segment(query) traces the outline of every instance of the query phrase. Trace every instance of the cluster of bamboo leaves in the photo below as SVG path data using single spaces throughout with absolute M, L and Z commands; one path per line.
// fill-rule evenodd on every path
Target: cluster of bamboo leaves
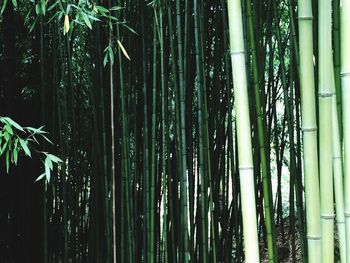
M 39 143 L 40 140 L 44 140 L 50 143 L 52 143 L 46 136 L 47 132 L 43 130 L 43 126 L 38 128 L 28 127 L 23 127 L 9 117 L 0 117 L 0 157 L 5 156 L 6 170 L 8 174 L 10 169 L 10 164 L 17 165 L 20 157 L 21 153 L 31 158 L 33 152 L 40 156 L 44 165 L 45 172 L 35 180 L 38 181 L 45 178 L 47 182 L 50 182 L 51 175 L 51 171 L 54 169 L 54 165 L 57 165 L 63 161 L 60 158 L 50 153 L 42 152 L 37 149 L 40 144 Z

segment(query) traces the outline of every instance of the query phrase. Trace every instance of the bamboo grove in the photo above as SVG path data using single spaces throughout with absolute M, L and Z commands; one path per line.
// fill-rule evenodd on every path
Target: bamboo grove
M 0 209 L 0 262 L 170 262 L 211 262 L 350 262 L 350 79 L 350 1 L 346 0 L 152 0 L 78 0 L 0 0 L 0 115 L 10 117 L 22 125 L 38 127 L 44 125 L 54 143 L 40 142 L 41 151 L 54 153 L 62 160 L 49 182 L 34 182 L 43 168 L 35 156 L 30 160 L 19 157 L 19 165 L 11 168 L 8 176 L 1 156 Z

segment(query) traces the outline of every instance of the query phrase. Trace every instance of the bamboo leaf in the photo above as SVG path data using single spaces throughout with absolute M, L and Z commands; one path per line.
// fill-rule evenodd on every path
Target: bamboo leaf
M 69 32 L 70 27 L 69 16 L 67 15 L 65 15 L 64 22 L 64 35 Z
M 17 165 L 18 155 L 18 148 L 15 147 L 13 150 L 13 160 L 15 164 L 16 165 Z
M 108 62 L 108 53 L 105 53 L 103 61 L 104 68 Z
M 39 177 L 36 178 L 35 182 L 39 181 L 40 180 L 46 176 L 46 173 L 41 174 Z
M 35 6 L 35 11 L 36 15 L 39 15 L 40 13 L 40 6 L 38 2 Z
M 4 128 L 5 128 L 5 130 L 9 133 L 7 134 L 13 135 L 13 130 L 9 124 L 6 124 Z
M 22 139 L 19 140 L 19 141 L 22 148 L 27 156 L 31 157 L 31 153 L 28 147 L 28 142 Z
M 50 11 L 58 5 L 60 4 L 60 0 L 57 1 L 48 8 L 47 11 Z
M 125 7 L 116 6 L 114 6 L 109 9 L 112 11 L 117 11 L 122 9 Z
M 7 5 L 8 0 L 4 0 L 2 6 L 0 15 L 1 14 L 2 15 Z
M 57 163 L 63 162 L 60 158 L 52 154 L 47 154 L 47 158 L 48 156 L 52 162 Z
M 47 14 L 46 13 L 46 1 L 45 0 L 41 0 L 41 10 L 43 15 Z
M 50 181 L 51 173 L 51 171 L 53 167 L 52 162 L 49 156 L 47 156 L 44 163 L 45 167 L 45 172 L 46 178 L 48 182 Z
M 121 23 L 121 25 L 125 27 L 131 32 L 136 35 L 138 35 L 138 33 L 133 29 L 125 23 Z
M 101 12 L 99 13 L 104 14 L 108 13 L 108 9 L 107 9 L 102 6 L 96 5 L 95 8 L 97 12 L 95 13 Z
M 8 142 L 10 138 L 10 134 L 6 131 L 5 130 L 3 137 L 5 138 L 6 142 Z
M 42 126 L 38 128 L 28 127 L 26 127 L 24 128 L 34 133 L 35 134 L 46 134 L 47 132 L 43 130 L 42 130 L 44 126 Z
M 9 167 L 10 163 L 9 156 L 9 151 L 6 151 L 6 170 L 8 174 L 9 172 Z
M 34 21 L 31 25 L 29 29 L 29 32 L 32 32 L 36 24 L 36 21 L 38 20 L 34 20 Z
M 10 118 L 8 117 L 4 117 L 3 119 L 9 124 L 13 126 L 17 129 L 21 131 L 24 131 L 23 127 L 21 126 L 16 122 Z
M 126 58 L 131 61 L 131 60 L 126 50 L 122 44 L 118 39 L 117 42 L 123 53 Z
M 86 25 L 91 29 L 92 29 L 92 26 L 90 21 L 88 17 L 85 12 L 82 12 L 80 13 Z
M 51 171 L 53 168 L 53 166 L 52 161 L 50 155 L 47 154 L 45 160 L 45 166 L 47 166 Z
M 114 53 L 111 47 L 110 49 L 109 47 L 108 52 L 109 56 L 109 60 L 112 65 L 114 64 Z
M 8 143 L 7 140 L 1 148 L 0 151 L 0 156 L 3 154 L 7 146 Z
M 41 136 L 48 142 L 51 144 L 53 144 L 53 142 L 44 135 L 42 134 Z

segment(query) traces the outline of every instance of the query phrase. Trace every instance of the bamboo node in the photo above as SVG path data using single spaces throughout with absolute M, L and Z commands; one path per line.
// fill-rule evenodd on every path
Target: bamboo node
M 318 93 L 319 97 L 324 98 L 328 98 L 333 96 L 334 95 L 336 94 L 333 92 L 320 92 Z
M 342 77 L 350 76 L 350 72 L 341 72 L 340 75 Z
M 239 166 L 239 170 L 253 170 L 253 166 Z
M 310 132 L 317 131 L 317 126 L 312 126 L 310 127 L 303 127 L 301 128 L 302 132 Z
M 241 54 L 245 55 L 245 50 L 236 50 L 234 51 L 230 51 L 230 55 L 232 56 L 233 55 L 243 55 Z
M 321 236 L 319 235 L 307 235 L 307 239 L 312 240 L 321 240 Z
M 335 217 L 335 215 L 334 214 L 331 214 L 327 215 L 321 215 L 321 219 L 329 220 L 333 220 Z
M 298 20 L 302 20 L 300 21 L 305 20 L 309 20 L 309 21 L 313 20 L 313 16 L 298 16 Z
M 350 212 L 344 212 L 345 217 L 350 217 Z

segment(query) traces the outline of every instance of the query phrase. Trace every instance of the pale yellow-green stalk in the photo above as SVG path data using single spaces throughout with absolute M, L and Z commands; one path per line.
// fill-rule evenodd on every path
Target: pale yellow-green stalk
M 259 263 L 259 251 L 257 230 L 257 226 L 254 177 L 252 153 L 251 134 L 247 87 L 244 40 L 243 34 L 242 13 L 241 0 L 228 0 L 228 10 L 231 56 L 234 86 L 234 93 L 236 117 L 237 136 L 240 180 L 242 209 L 243 227 L 245 255 L 245 263 Z
M 350 263 L 350 113 L 350 46 L 350 32 L 349 28 L 350 22 L 350 0 L 343 0 L 340 7 L 341 13 L 341 74 L 342 96 L 343 125 L 343 132 L 344 154 L 344 172 L 345 206 L 346 228 L 346 242 L 347 260 L 346 262 Z
M 322 262 L 329 263 L 334 263 L 334 218 L 333 183 L 332 148 L 332 98 L 333 94 L 332 85 L 334 74 L 332 59 L 333 59 L 332 50 L 332 24 L 331 15 L 332 9 L 331 0 L 319 0 L 318 8 L 319 12 L 318 27 L 318 34 L 319 52 L 318 56 L 319 100 L 319 146 L 320 156 L 319 161 L 320 175 L 321 209 L 321 235 L 322 233 L 321 244 Z
M 313 263 L 317 263 L 321 262 L 321 238 L 320 215 L 320 204 L 318 170 L 317 128 L 316 119 L 315 92 L 314 70 L 313 57 L 313 17 L 311 0 L 298 0 L 299 39 L 300 65 L 301 101 L 302 121 L 304 161 L 306 214 L 308 249 L 308 262 Z
M 338 119 L 337 102 L 334 77 L 332 87 L 333 91 L 332 108 L 332 123 L 333 153 L 333 166 L 334 188 L 334 194 L 336 205 L 336 220 L 337 224 L 340 256 L 340 263 L 346 262 L 346 248 L 345 227 L 344 204 L 343 178 L 343 170 L 341 149 L 339 127 Z

